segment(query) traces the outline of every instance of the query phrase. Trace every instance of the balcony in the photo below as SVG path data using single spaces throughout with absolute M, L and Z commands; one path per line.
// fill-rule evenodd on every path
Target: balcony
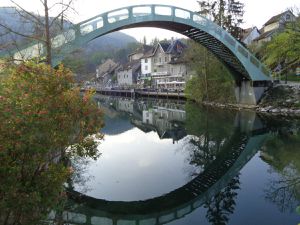
M 168 71 L 164 71 L 160 72 L 154 72 L 150 75 L 157 77 L 155 76 L 168 76 L 169 75 Z

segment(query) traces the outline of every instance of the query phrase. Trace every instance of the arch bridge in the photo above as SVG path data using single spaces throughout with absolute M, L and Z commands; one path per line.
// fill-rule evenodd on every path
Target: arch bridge
M 256 104 L 265 90 L 271 80 L 270 71 L 253 55 L 231 35 L 215 23 L 197 13 L 181 8 L 165 5 L 152 5 L 138 5 L 121 8 L 98 15 L 77 24 L 60 34 L 52 38 L 53 60 L 53 66 L 58 65 L 65 56 L 90 41 L 109 33 L 124 29 L 140 27 L 154 27 L 161 28 L 176 32 L 186 36 L 206 47 L 210 51 L 220 60 L 221 60 L 232 73 L 236 82 L 236 95 L 238 103 L 245 104 Z M 14 59 L 38 57 L 45 53 L 45 47 L 40 43 L 33 43 L 17 51 L 13 53 Z

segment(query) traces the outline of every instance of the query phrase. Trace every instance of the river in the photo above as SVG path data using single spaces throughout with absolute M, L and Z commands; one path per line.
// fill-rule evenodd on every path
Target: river
M 71 161 L 75 172 L 69 188 L 69 201 L 64 213 L 64 221 L 75 224 L 132 225 L 164 224 L 177 225 L 210 224 L 216 225 L 229 224 L 252 224 L 260 225 L 270 224 L 275 225 L 290 224 L 300 224 L 300 121 L 289 118 L 277 118 L 257 114 L 251 111 L 232 111 L 200 107 L 194 104 L 178 100 L 136 99 L 114 98 L 100 95 L 94 98 L 105 114 L 104 140 L 97 146 L 101 156 L 95 160 L 76 157 Z

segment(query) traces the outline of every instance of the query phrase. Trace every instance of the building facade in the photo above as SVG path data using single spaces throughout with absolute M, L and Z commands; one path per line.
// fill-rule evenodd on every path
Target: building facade
M 242 37 L 241 40 L 244 44 L 248 46 L 253 43 L 254 40 L 260 36 L 260 32 L 256 26 L 255 27 L 247 28 L 248 29 L 243 29 L 242 33 Z
M 131 88 L 135 86 L 137 82 L 137 78 L 140 76 L 141 72 L 141 67 L 140 60 L 134 60 L 120 67 L 120 68 L 117 72 L 117 82 L 119 87 L 127 88 Z
M 96 68 L 96 77 L 95 81 L 97 86 L 99 87 L 106 88 L 111 87 L 115 85 L 113 79 L 114 76 L 116 76 L 116 72 L 119 66 L 119 64 L 115 62 L 111 59 L 109 59 L 107 60 Z
M 265 23 L 260 31 L 261 35 L 253 41 L 260 45 L 264 42 L 267 42 L 271 40 L 274 35 L 284 30 L 285 27 L 288 22 L 292 22 L 296 20 L 296 18 L 294 14 L 289 10 L 272 17 Z
M 183 90 L 184 88 L 187 75 L 188 74 L 187 67 L 183 59 L 183 52 L 185 48 L 186 50 L 186 45 L 179 40 L 172 41 L 168 42 L 162 42 L 158 43 L 154 51 L 151 59 L 152 61 L 152 69 L 151 73 L 152 83 L 154 87 L 159 89 L 178 90 Z

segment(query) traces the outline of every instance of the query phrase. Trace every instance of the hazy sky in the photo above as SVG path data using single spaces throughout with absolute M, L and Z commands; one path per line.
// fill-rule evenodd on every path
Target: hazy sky
M 196 0 L 75 0 L 75 7 L 77 14 L 71 17 L 73 23 L 79 22 L 101 13 L 121 7 L 130 5 L 145 4 L 160 4 L 173 5 L 193 11 L 199 10 L 199 8 Z M 300 8 L 300 0 L 239 0 L 245 4 L 244 10 L 245 9 L 244 19 L 245 23 L 241 26 L 245 28 L 252 26 L 256 26 L 259 28 L 271 17 L 284 11 L 290 7 L 295 7 Z M 137 28 L 123 31 L 133 36 L 138 40 L 142 40 L 143 36 L 147 36 L 148 41 L 155 37 L 164 38 L 169 38 L 173 36 L 178 36 L 177 34 L 169 31 L 151 28 Z M 40 9 L 41 4 L 39 0 L 14 0 L 28 10 L 35 11 Z M 0 0 L 0 7 L 11 5 L 10 0 Z M 52 2 L 63 1 L 68 2 L 68 0 L 48 0 L 50 6 Z

